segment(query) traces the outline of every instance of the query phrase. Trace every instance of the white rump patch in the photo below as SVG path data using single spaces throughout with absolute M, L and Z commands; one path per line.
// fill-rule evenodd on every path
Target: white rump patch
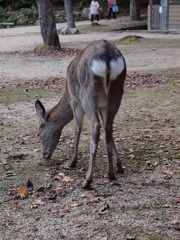
M 95 75 L 105 78 L 106 78 L 106 66 L 107 68 L 105 61 L 99 60 L 93 60 L 92 62 L 91 69 Z
M 110 63 L 110 80 L 115 80 L 118 75 L 122 72 L 125 66 L 124 61 L 122 57 L 120 57 L 114 60 L 111 60 Z
M 91 69 L 95 75 L 96 75 L 103 78 L 103 81 L 105 93 L 106 95 L 108 94 L 109 86 L 107 84 L 107 67 L 106 62 L 99 59 L 94 59 L 92 62 Z M 110 74 L 109 78 L 111 82 L 112 81 L 116 79 L 118 75 L 122 72 L 125 66 L 124 59 L 121 57 L 119 57 L 119 58 L 111 60 L 110 63 Z M 102 99 L 100 99 L 99 106 L 102 104 Z

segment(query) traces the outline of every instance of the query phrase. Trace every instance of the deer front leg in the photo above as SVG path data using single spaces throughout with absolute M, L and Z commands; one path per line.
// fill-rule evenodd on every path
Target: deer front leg
M 81 127 L 78 127 L 77 125 L 75 132 L 75 139 L 73 151 L 72 160 L 69 166 L 69 167 L 74 168 L 75 168 L 77 164 L 77 161 L 78 157 L 77 159 L 78 149 L 79 142 L 81 131 Z
M 74 147 L 73 151 L 72 160 L 69 166 L 72 168 L 75 168 L 77 164 L 77 160 L 78 148 L 80 136 L 82 128 L 82 125 L 84 113 L 83 109 L 81 105 L 81 103 L 77 104 L 73 103 L 75 104 L 72 104 L 73 111 L 75 123 L 75 138 Z
M 96 154 L 98 146 L 99 139 L 100 133 L 100 123 L 98 118 L 97 116 L 96 120 L 92 121 L 91 126 L 92 131 L 91 135 L 90 150 L 90 158 L 89 165 L 87 173 L 85 183 L 84 181 L 83 188 L 86 189 L 90 189 L 91 185 L 93 181 L 93 172 L 95 161 Z

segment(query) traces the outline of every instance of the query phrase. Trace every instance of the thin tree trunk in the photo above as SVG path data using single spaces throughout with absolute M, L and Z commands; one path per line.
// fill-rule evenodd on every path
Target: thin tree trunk
M 130 0 L 130 19 L 133 21 L 139 21 L 140 19 L 140 1 L 138 0 Z
M 40 23 L 41 33 L 43 40 L 44 44 L 55 47 L 56 48 L 61 48 L 59 38 L 57 32 L 56 26 L 54 13 L 53 11 L 53 7 L 50 0 L 36 0 L 38 8 L 39 16 Z
M 73 15 L 72 2 L 72 0 L 64 0 L 65 9 L 67 21 L 67 27 L 70 28 L 75 28 L 75 23 Z

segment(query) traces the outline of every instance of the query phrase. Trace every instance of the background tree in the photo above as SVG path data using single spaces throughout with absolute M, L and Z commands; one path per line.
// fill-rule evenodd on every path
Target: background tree
M 13 8 L 14 9 L 27 8 L 32 6 L 33 4 L 35 7 L 36 1 L 34 0 L 0 0 L 0 6 L 5 7 L 9 6 Z
M 130 0 L 130 19 L 133 21 L 139 21 L 140 19 L 140 0 Z
M 64 0 L 65 9 L 67 21 L 67 27 L 70 28 L 75 28 L 75 23 L 73 15 L 72 0 Z
M 54 13 L 52 4 L 50 0 L 36 0 L 38 8 L 39 16 L 40 23 L 41 33 L 43 40 L 44 44 L 49 45 L 47 46 L 52 46 L 56 48 L 61 48 L 59 38 L 57 32 L 56 26 Z

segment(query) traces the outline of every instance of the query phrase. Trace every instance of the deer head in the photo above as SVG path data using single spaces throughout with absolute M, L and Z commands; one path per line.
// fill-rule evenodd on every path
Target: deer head
M 49 118 L 49 116 L 48 112 L 46 112 L 45 108 L 41 102 L 40 100 L 36 100 L 35 104 L 37 116 L 39 117 L 40 123 L 39 132 L 39 136 L 42 141 L 43 145 L 43 156 L 45 159 L 49 159 L 52 155 L 57 145 L 58 145 L 59 139 L 61 135 L 61 131 L 62 129 L 55 124 L 55 122 Z

